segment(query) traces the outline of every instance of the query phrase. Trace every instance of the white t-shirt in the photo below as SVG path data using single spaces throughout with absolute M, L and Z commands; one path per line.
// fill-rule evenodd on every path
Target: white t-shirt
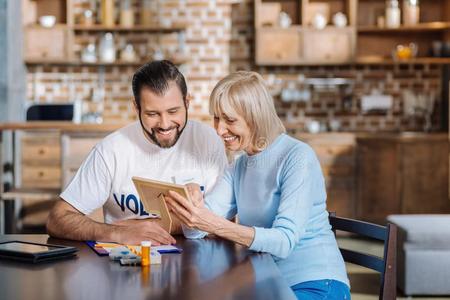
M 194 121 L 188 121 L 184 130 L 176 144 L 170 148 L 161 148 L 148 140 L 145 136 L 139 122 L 135 122 L 109 135 L 96 145 L 83 163 L 70 183 L 60 196 L 64 200 L 84 214 L 89 214 L 102 205 L 106 223 L 111 223 L 118 220 L 149 217 L 144 209 L 131 178 L 135 176 L 181 184 L 194 182 L 204 187 L 205 194 L 210 191 L 226 166 L 227 162 L 223 143 L 211 127 Z

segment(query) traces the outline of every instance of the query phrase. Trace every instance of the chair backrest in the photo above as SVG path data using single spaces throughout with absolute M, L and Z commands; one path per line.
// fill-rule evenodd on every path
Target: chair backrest
M 381 276 L 381 280 L 379 296 L 379 300 L 387 300 L 396 299 L 396 255 L 397 229 L 396 225 L 389 223 L 385 226 L 347 218 L 337 217 L 335 213 L 331 212 L 329 216 L 330 223 L 334 232 L 341 231 L 355 234 L 361 237 L 369 238 L 381 241 L 384 243 L 383 257 L 375 256 L 371 254 L 342 248 L 340 248 L 344 261 L 369 268 L 379 272 Z

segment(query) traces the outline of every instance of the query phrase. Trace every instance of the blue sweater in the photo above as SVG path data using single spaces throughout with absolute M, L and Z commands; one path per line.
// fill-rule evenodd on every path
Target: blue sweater
M 307 144 L 282 134 L 265 150 L 255 155 L 249 156 L 244 154 L 227 170 L 212 192 L 206 196 L 206 206 L 215 213 L 229 219 L 237 215 L 240 224 L 254 228 L 255 236 L 250 248 L 251 250 L 270 253 L 290 286 L 306 281 L 326 279 L 334 279 L 349 285 L 344 263 L 328 220 L 328 213 L 326 209 L 326 193 L 324 180 L 319 162 L 313 150 Z M 186 238 L 202 238 L 205 233 L 183 227 Z

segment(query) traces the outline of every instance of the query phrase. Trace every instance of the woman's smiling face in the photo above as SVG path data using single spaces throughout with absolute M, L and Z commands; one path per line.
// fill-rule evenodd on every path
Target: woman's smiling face
M 247 123 L 242 116 L 236 113 L 229 113 L 227 114 L 223 113 L 220 115 L 214 115 L 214 126 L 218 135 L 222 138 L 226 148 L 231 151 L 238 151 L 242 150 L 246 152 L 250 155 L 255 154 L 254 148 L 252 144 L 252 136 L 250 128 Z

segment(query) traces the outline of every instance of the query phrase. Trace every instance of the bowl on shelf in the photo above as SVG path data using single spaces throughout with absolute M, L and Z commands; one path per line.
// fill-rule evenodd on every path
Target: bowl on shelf
M 392 54 L 394 60 L 406 60 L 414 58 L 417 56 L 418 48 L 417 44 L 413 43 L 410 43 L 406 45 L 400 44 L 398 45 L 393 49 Z

